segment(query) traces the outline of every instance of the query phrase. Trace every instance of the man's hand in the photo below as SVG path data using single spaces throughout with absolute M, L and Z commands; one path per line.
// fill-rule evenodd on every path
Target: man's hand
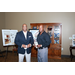
M 34 47 L 37 47 L 37 45 L 34 45 Z
M 38 48 L 42 47 L 42 45 L 37 45 Z
M 30 44 L 28 44 L 27 47 L 28 48 L 32 45 Z
M 38 47 L 38 48 L 43 46 L 41 45 L 34 45 L 34 47 Z
M 26 45 L 22 44 L 22 47 L 25 48 L 26 48 Z

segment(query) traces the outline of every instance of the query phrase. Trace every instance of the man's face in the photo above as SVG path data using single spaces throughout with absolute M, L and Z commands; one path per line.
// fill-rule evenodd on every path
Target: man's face
M 39 32 L 42 32 L 44 29 L 42 25 L 40 25 L 39 30 Z
M 24 31 L 27 31 L 27 25 L 24 24 L 22 27 L 23 32 Z

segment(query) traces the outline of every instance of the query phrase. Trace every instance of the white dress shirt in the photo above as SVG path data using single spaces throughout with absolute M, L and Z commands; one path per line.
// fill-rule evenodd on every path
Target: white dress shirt
M 26 40 L 27 38 L 27 31 L 25 32 L 23 31 L 25 38 Z M 26 44 L 26 48 L 23 49 L 27 49 L 27 45 Z
M 27 38 L 27 30 L 25 33 L 23 30 L 23 33 L 25 37 L 26 40 Z M 26 44 L 26 48 L 23 49 L 27 49 L 27 45 Z M 30 46 L 31 48 L 31 43 Z M 22 47 L 22 46 L 21 45 L 21 47 Z
M 25 37 L 27 40 L 27 31 L 25 32 L 23 31 Z

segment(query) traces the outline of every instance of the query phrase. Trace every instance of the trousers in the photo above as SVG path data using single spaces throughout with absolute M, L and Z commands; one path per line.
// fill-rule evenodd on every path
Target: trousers
M 42 49 L 38 49 L 38 55 L 37 53 L 38 62 L 48 62 L 48 47 Z
M 26 54 L 19 54 L 19 62 L 23 62 L 24 58 L 25 55 L 26 58 L 26 62 L 31 62 L 31 53 L 29 54 L 28 55 L 26 50 L 25 53 Z

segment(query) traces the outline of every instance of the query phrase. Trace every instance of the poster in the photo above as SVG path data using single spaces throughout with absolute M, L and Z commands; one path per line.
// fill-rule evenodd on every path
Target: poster
M 33 37 L 35 46 L 36 45 L 38 45 L 37 38 L 38 33 L 39 35 L 39 30 L 37 29 L 33 30 L 35 29 L 29 29 L 29 31 L 32 33 Z
M 16 32 L 17 34 L 18 30 L 10 30 L 2 29 L 2 34 L 3 46 L 15 45 L 14 40 L 15 40 Z

